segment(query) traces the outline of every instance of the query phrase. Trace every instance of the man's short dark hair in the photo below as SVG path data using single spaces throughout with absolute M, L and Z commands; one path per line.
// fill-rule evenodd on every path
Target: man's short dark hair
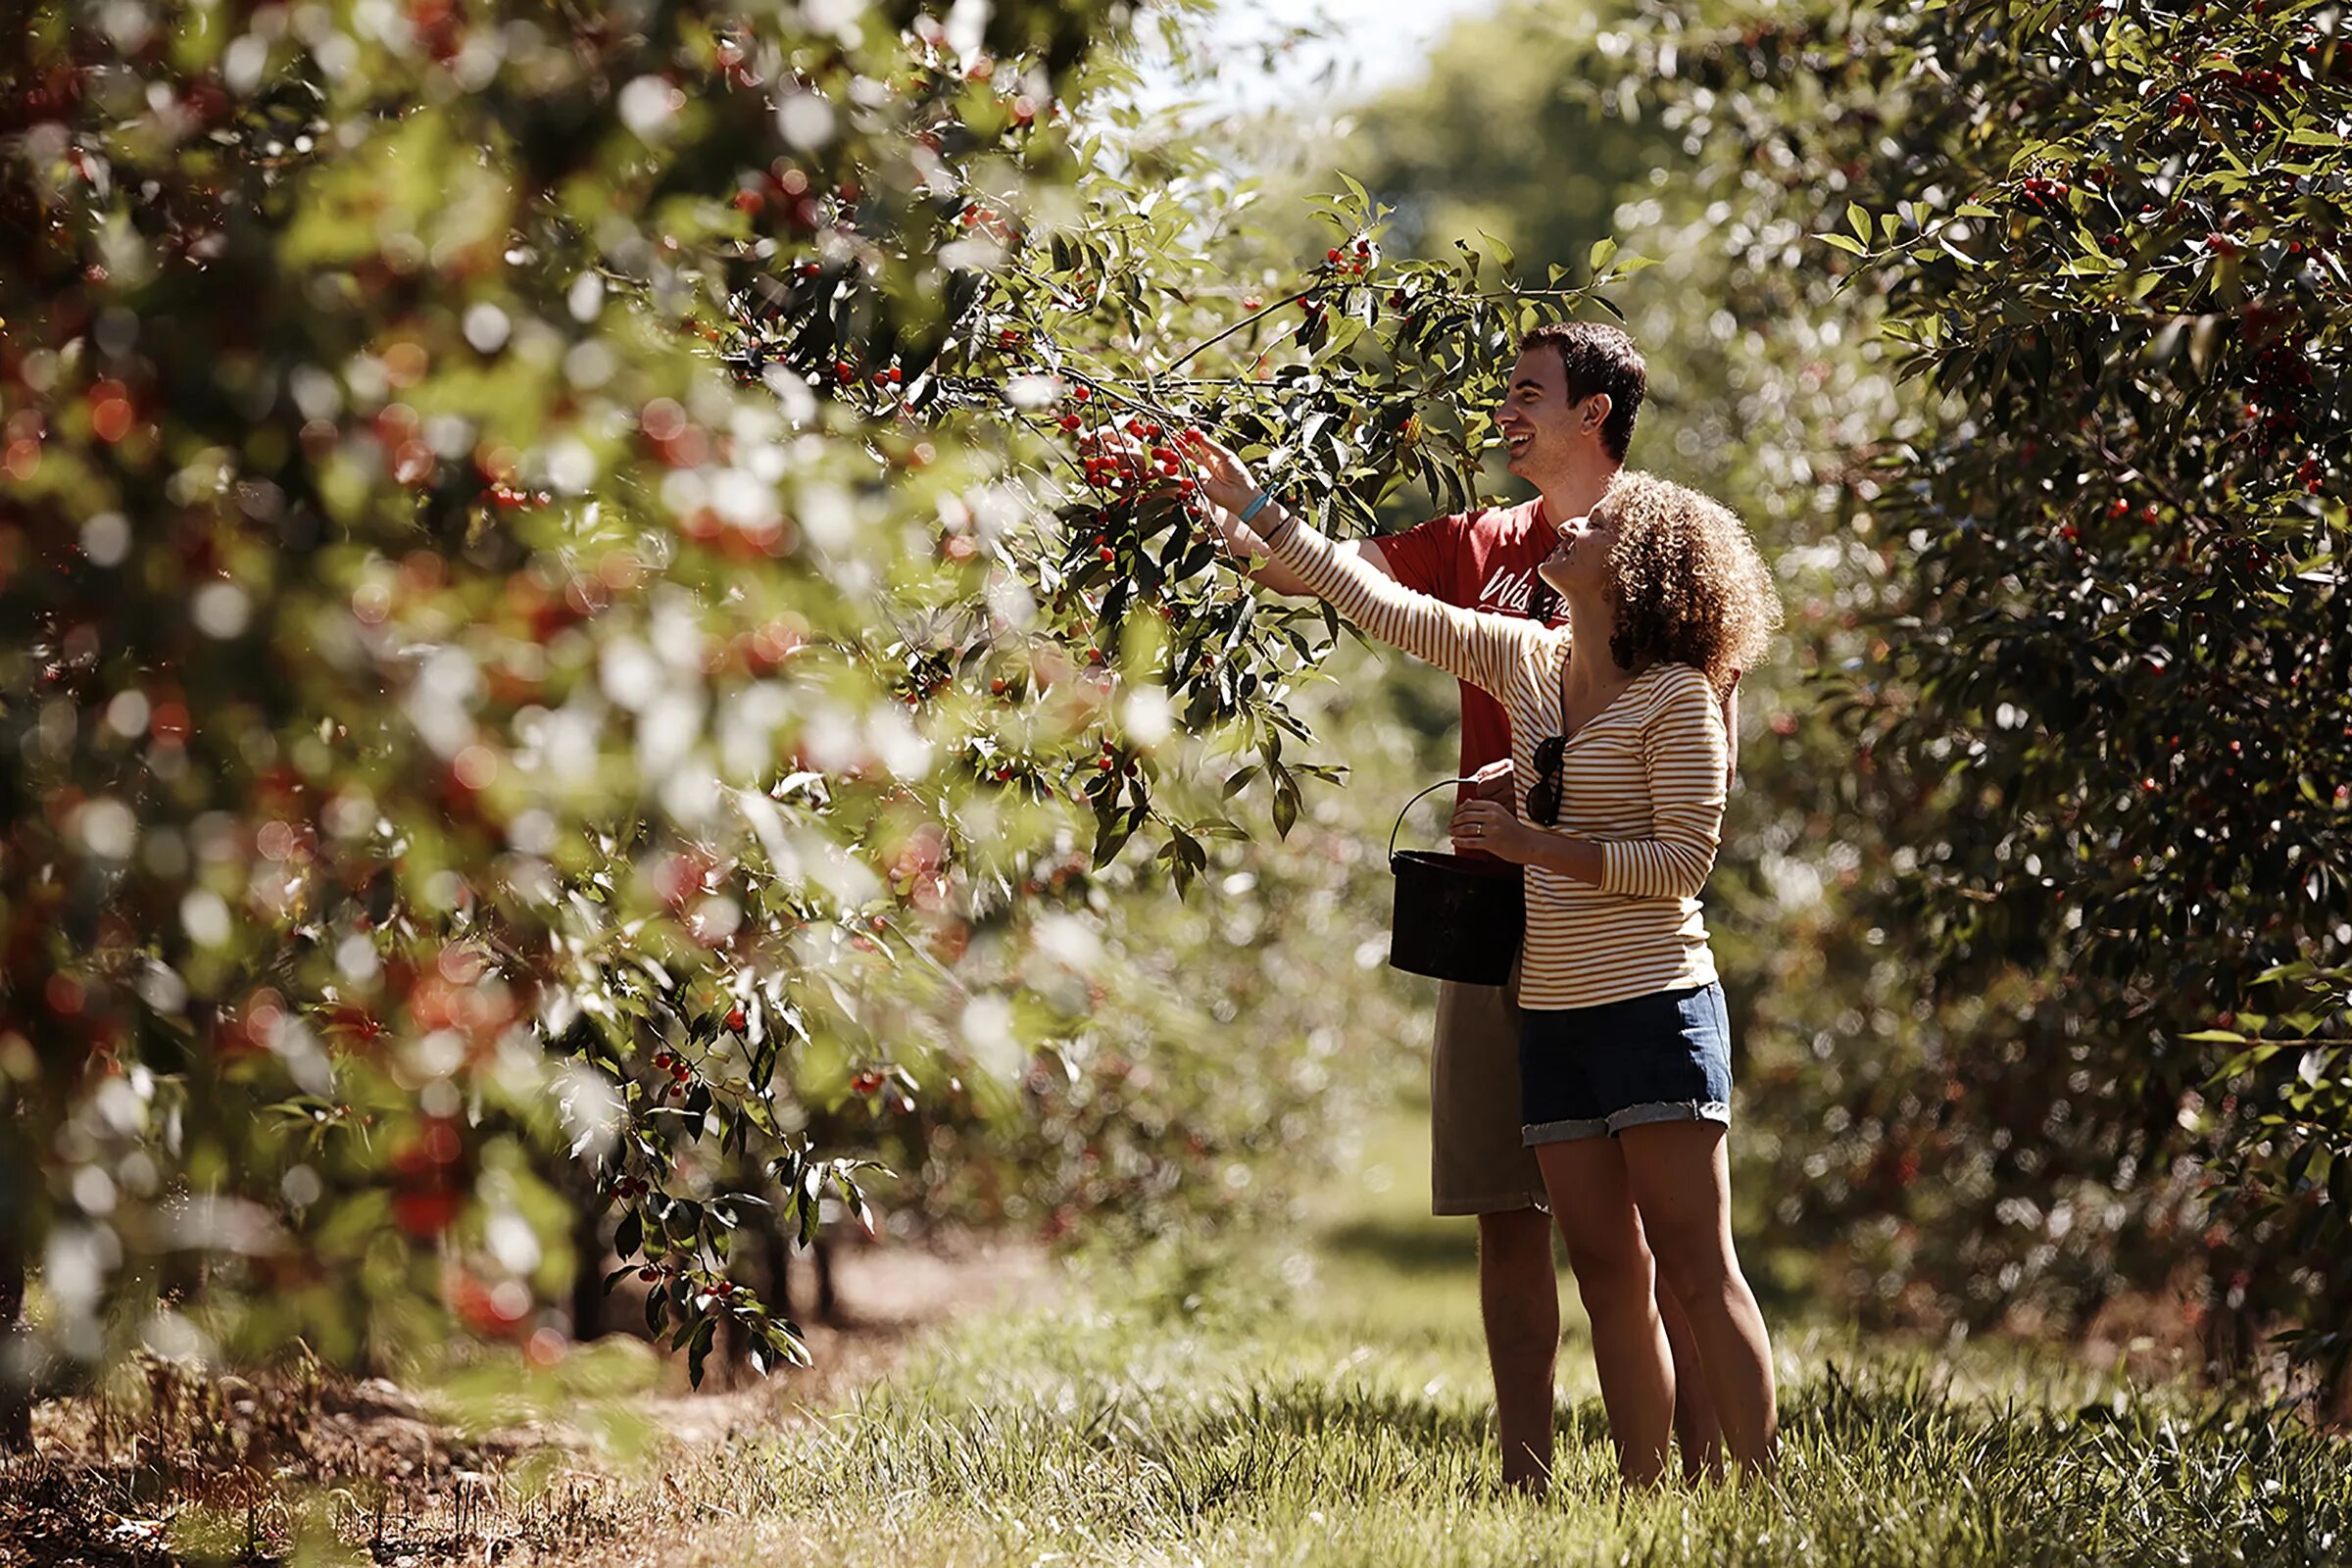
M 1524 333 L 1518 347 L 1523 354 L 1543 345 L 1556 349 L 1563 363 L 1567 395 L 1572 404 L 1604 392 L 1612 403 L 1601 433 L 1605 448 L 1620 465 L 1625 461 L 1646 386 L 1646 366 L 1630 335 L 1617 326 L 1592 322 L 1545 323 Z

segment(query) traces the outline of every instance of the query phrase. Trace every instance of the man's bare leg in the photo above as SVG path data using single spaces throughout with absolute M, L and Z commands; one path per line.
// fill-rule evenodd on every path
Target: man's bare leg
M 1558 1288 L 1554 1268 L 1549 1215 L 1533 1207 L 1479 1215 L 1479 1279 L 1482 1315 L 1494 1382 L 1504 1484 L 1539 1494 L 1548 1485 L 1553 1452 L 1553 1396 L 1555 1361 L 1560 1333 Z

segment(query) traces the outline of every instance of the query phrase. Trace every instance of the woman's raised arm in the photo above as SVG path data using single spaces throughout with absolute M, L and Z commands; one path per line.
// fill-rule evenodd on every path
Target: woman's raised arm
M 1311 590 L 1366 633 L 1438 665 L 1500 698 L 1526 646 L 1545 633 L 1532 620 L 1476 612 L 1413 591 L 1335 544 L 1278 503 L 1268 500 L 1250 521 L 1274 556 Z M 1185 439 L 1204 470 L 1202 491 L 1211 504 L 1237 515 L 1261 494 L 1239 458 L 1210 439 L 1194 431 Z

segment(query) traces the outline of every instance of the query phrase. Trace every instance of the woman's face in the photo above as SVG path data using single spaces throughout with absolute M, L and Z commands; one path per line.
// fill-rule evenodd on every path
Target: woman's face
M 1609 581 L 1609 558 L 1618 537 L 1618 524 L 1613 514 L 1602 508 L 1585 515 L 1568 519 L 1560 527 L 1560 546 L 1538 567 L 1541 578 L 1565 597 L 1588 597 L 1604 589 Z

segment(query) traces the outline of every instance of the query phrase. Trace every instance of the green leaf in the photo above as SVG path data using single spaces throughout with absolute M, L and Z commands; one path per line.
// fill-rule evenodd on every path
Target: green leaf
M 1591 272 L 1596 275 L 1607 266 L 1618 250 L 1617 241 L 1609 236 L 1596 241 L 1591 246 L 1588 256 L 1588 266 Z
M 1286 839 L 1296 821 L 1299 807 L 1299 798 L 1295 787 L 1285 776 L 1277 785 L 1273 802 L 1273 819 L 1279 836 Z
M 1870 213 L 1858 202 L 1849 202 L 1845 215 L 1847 224 L 1858 241 L 1865 245 L 1869 243 L 1872 233 L 1872 219 Z
M 1832 246 L 1859 257 L 1867 254 L 1862 242 L 1848 235 L 1835 232 L 1823 232 L 1814 237 Z

